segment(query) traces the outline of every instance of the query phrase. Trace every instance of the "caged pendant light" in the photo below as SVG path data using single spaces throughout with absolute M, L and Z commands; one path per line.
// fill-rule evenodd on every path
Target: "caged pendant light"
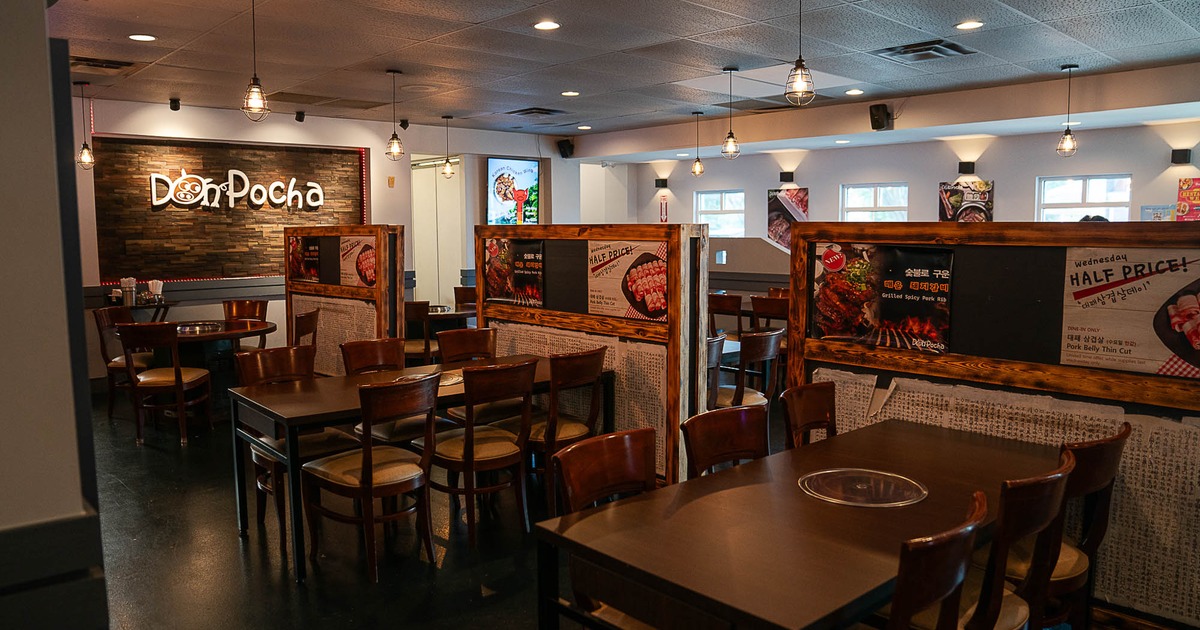
M 455 173 L 454 169 L 449 157 L 449 135 L 448 126 L 449 122 L 453 117 L 449 115 L 445 115 L 441 117 L 445 120 L 446 138 L 446 155 L 441 169 L 441 173 L 445 178 L 449 179 L 453 177 Z
M 722 145 L 721 153 L 724 158 L 732 160 L 737 158 L 740 154 L 740 146 L 732 130 L 732 74 L 738 70 L 736 67 L 725 67 L 723 71 L 729 73 L 729 100 L 728 104 L 729 112 L 729 131 Z
M 396 87 L 395 79 L 396 75 L 402 73 L 398 70 L 387 70 L 388 74 L 392 76 L 392 105 L 393 133 L 387 143 L 385 151 L 387 158 L 393 161 L 398 161 L 404 156 L 405 150 L 396 130 Z
M 1064 157 L 1071 157 L 1077 152 L 1078 146 L 1077 140 L 1070 127 L 1071 74 L 1074 69 L 1078 69 L 1078 64 L 1067 64 L 1060 67 L 1068 73 L 1068 84 L 1067 107 L 1066 118 L 1067 126 L 1058 143 L 1056 150 L 1059 156 Z
M 803 106 L 812 102 L 816 95 L 811 71 L 807 67 L 802 56 L 802 2 L 798 2 L 798 56 L 794 67 L 789 73 L 785 86 L 785 97 L 792 105 Z
M 90 84 L 87 82 L 74 82 L 80 89 L 81 113 L 81 123 L 84 128 L 83 137 L 84 139 L 78 152 L 76 161 L 78 166 L 84 170 L 91 170 L 95 164 L 95 158 L 89 144 L 91 124 L 87 117 L 86 110 L 86 104 L 83 89 Z
M 699 156 L 700 143 L 699 138 L 699 119 L 703 112 L 691 112 L 696 118 L 696 157 L 691 167 L 691 174 L 696 177 L 700 177 L 704 172 L 704 166 Z
M 259 122 L 265 119 L 270 112 L 265 94 L 257 75 L 256 54 L 256 27 L 255 0 L 251 0 L 252 16 L 252 79 L 246 90 L 241 109 L 252 122 Z

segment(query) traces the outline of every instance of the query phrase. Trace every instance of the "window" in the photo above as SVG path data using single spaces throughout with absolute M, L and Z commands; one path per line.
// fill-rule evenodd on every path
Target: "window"
M 745 198 L 744 191 L 738 190 L 728 190 L 724 191 L 702 191 L 695 193 L 696 222 L 710 225 L 709 237 L 743 237 L 745 233 Z
M 908 200 L 908 183 L 881 183 L 879 184 L 842 184 L 841 204 L 843 221 L 897 221 L 902 222 L 907 220 Z
M 1102 216 L 1110 221 L 1129 221 L 1131 175 L 1090 175 L 1088 176 L 1038 177 L 1038 219 L 1042 221 L 1059 222 L 1077 222 L 1086 215 Z

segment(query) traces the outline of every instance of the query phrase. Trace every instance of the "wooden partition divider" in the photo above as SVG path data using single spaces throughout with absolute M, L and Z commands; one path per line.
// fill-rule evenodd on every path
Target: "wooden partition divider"
M 479 326 L 496 326 L 517 351 L 548 355 L 602 344 L 611 348 L 605 363 L 616 372 L 616 430 L 652 425 L 659 432 L 659 473 L 669 484 L 677 481 L 682 465 L 678 425 L 703 408 L 699 401 L 705 400 L 705 347 L 707 264 L 707 226 L 701 225 L 558 225 L 476 226 L 475 257 L 479 290 L 477 307 Z M 646 261 L 666 263 L 665 309 L 635 306 L 636 300 L 613 296 L 614 278 L 623 288 L 635 269 Z M 533 270 L 521 262 L 522 278 L 509 280 L 511 256 L 535 257 L 541 263 Z M 633 396 L 643 397 L 636 407 L 628 407 Z M 636 414 L 619 414 L 623 407 L 635 410 Z M 489 259 L 494 255 L 495 261 L 489 277 Z M 665 363 L 659 370 L 646 367 Z

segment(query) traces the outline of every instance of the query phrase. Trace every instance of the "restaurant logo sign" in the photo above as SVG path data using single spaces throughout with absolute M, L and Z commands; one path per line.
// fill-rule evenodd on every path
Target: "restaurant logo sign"
M 303 189 L 297 187 L 297 180 L 293 176 L 287 183 L 277 180 L 266 185 L 259 183 L 251 185 L 249 178 L 244 172 L 236 169 L 228 169 L 225 183 L 216 184 L 213 179 L 190 174 L 181 168 L 181 175 L 175 179 L 155 172 L 149 175 L 151 204 L 155 210 L 160 210 L 171 204 L 184 208 L 198 207 L 216 209 L 222 205 L 222 197 L 231 209 L 243 197 L 250 208 L 260 208 L 265 205 L 277 208 L 295 208 L 299 210 L 315 210 L 325 204 L 324 191 L 321 185 L 315 182 L 305 182 Z

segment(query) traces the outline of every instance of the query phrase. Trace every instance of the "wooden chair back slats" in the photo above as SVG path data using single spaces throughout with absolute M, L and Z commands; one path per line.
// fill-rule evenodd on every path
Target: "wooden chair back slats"
M 1095 441 L 1063 444 L 1063 450 L 1071 452 L 1075 459 L 1076 465 L 1067 482 L 1065 493 L 1066 500 L 1084 498 L 1083 529 L 1078 548 L 1090 558 L 1094 558 L 1106 534 L 1113 487 L 1125 444 L 1132 431 L 1130 423 L 1124 422 L 1116 435 Z
M 391 382 L 360 386 L 358 391 L 362 410 L 362 430 L 360 435 L 363 459 L 362 466 L 363 473 L 361 485 L 364 489 L 372 486 L 372 463 L 373 437 L 371 428 L 374 424 L 417 415 L 425 415 L 425 447 L 422 451 L 420 466 L 424 474 L 428 477 L 432 459 L 436 418 L 435 412 L 441 372 L 437 371 L 424 375 L 402 377 Z
M 301 314 L 296 315 L 291 330 L 291 345 L 302 345 L 304 337 L 310 337 L 307 345 L 316 346 L 319 314 L 320 309 L 318 308 L 311 311 Z
M 301 345 L 239 352 L 235 356 L 238 382 L 243 386 L 299 381 L 314 378 L 315 374 L 314 368 L 316 351 L 315 345 Z
M 344 369 L 347 375 L 363 374 L 372 372 L 402 370 L 405 366 L 404 340 L 395 338 L 382 338 L 378 339 L 345 342 L 340 345 Z
M 987 515 L 986 495 L 981 491 L 975 491 L 965 522 L 950 530 L 928 537 L 912 539 L 902 544 L 898 573 L 886 630 L 909 630 L 913 615 L 941 602 L 937 626 L 939 630 L 957 628 L 962 586 L 970 560 L 977 529 Z
M 784 332 L 781 328 L 776 330 L 743 334 L 740 340 L 739 366 L 735 376 L 735 390 L 731 406 L 738 406 L 742 404 L 744 392 L 750 373 L 757 368 L 756 375 L 761 382 L 760 386 L 764 396 L 769 400 L 774 395 L 774 363 L 778 356 Z
M 768 297 L 777 298 L 782 298 L 786 299 L 790 297 L 790 288 L 786 287 L 768 287 Z
M 696 478 L 718 465 L 762 458 L 769 454 L 766 406 L 744 406 L 713 410 L 690 418 L 681 425 L 687 459 L 687 471 L 688 479 Z
M 405 301 L 404 306 L 404 316 L 409 338 L 423 340 L 422 363 L 426 364 L 432 362 L 432 353 L 431 342 L 433 337 L 431 323 L 429 316 L 429 301 Z
M 463 368 L 463 379 L 464 397 L 469 419 L 473 407 L 485 403 L 531 396 L 538 359 L 530 359 L 516 363 L 508 363 L 495 365 Z
M 126 369 L 131 382 L 137 382 L 136 371 L 132 355 L 136 349 L 143 350 L 168 349 L 175 372 L 176 380 L 180 380 L 180 367 L 177 324 L 164 322 L 142 322 L 116 324 L 117 334 L 122 344 L 126 362 Z
M 715 336 L 718 332 L 715 315 L 734 316 L 736 323 L 736 334 L 740 337 L 743 331 L 741 311 L 742 296 L 725 294 L 709 293 L 708 298 L 709 324 L 709 336 Z
M 495 357 L 496 345 L 496 330 L 492 328 L 476 328 L 474 329 L 460 329 L 437 332 L 437 336 L 439 351 L 442 363 L 450 363 L 480 359 L 491 359 Z
M 575 512 L 611 496 L 638 493 L 652 490 L 656 487 L 655 456 L 655 434 L 653 428 L 642 428 L 593 437 L 567 447 L 552 456 L 552 468 L 563 504 L 567 512 Z
M 267 315 L 268 301 L 264 300 L 224 300 L 222 303 L 225 320 L 234 320 L 238 319 L 247 320 L 264 321 Z
M 477 288 L 473 286 L 456 286 L 454 289 L 455 309 L 459 311 L 477 310 Z
M 135 321 L 129 308 L 124 306 L 112 306 L 95 309 L 93 313 L 98 332 L 100 349 L 104 361 L 107 365 L 118 356 L 123 355 L 123 350 L 114 354 L 113 350 L 120 349 L 122 345 L 116 334 L 116 326 L 119 324 L 134 323 Z
M 606 351 L 604 346 L 592 350 L 576 353 L 551 355 L 550 360 L 551 379 L 550 406 L 545 434 L 546 452 L 551 453 L 557 451 L 554 447 L 562 395 L 564 391 L 579 388 L 590 387 L 591 391 L 585 423 L 589 434 L 594 433 L 595 425 L 601 409 L 602 388 L 601 379 Z
M 751 326 L 755 331 L 769 330 L 775 328 L 786 328 L 788 320 L 788 298 L 782 297 L 751 296 L 752 311 Z
M 717 396 L 720 383 L 720 372 L 721 360 L 726 336 L 722 334 L 715 337 L 706 338 L 707 368 L 707 398 L 706 409 L 711 410 L 717 408 Z
M 813 430 L 824 429 L 826 438 L 837 435 L 836 420 L 836 385 L 831 381 L 799 385 L 785 390 L 780 397 L 782 402 L 788 429 L 785 435 L 786 448 L 790 449 L 798 446 L 810 444 Z
M 188 444 L 186 413 L 186 408 L 204 403 L 205 414 L 212 425 L 212 408 L 210 376 L 206 370 L 184 382 L 180 358 L 177 323 L 168 322 L 146 322 L 142 323 L 121 323 L 116 326 L 117 335 L 121 342 L 125 359 L 125 367 L 134 406 L 137 412 L 137 426 L 136 441 L 138 445 L 143 444 L 143 428 L 146 415 L 157 410 L 172 409 L 176 414 L 179 426 L 181 446 Z M 139 370 L 133 357 L 134 351 L 157 351 L 169 355 L 173 372 L 173 382 L 141 383 L 138 377 Z M 186 392 L 200 390 L 189 400 L 186 396 Z

